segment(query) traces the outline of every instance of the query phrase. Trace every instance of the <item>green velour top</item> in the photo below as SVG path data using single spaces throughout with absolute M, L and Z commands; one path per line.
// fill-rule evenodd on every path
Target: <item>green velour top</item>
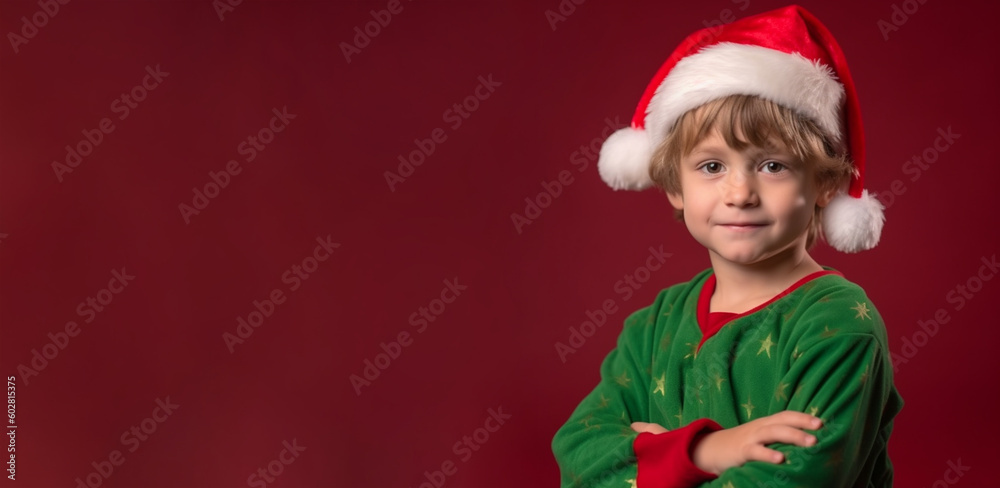
M 822 418 L 824 426 L 815 432 L 818 444 L 805 448 L 780 443 L 768 446 L 784 453 L 785 463 L 750 462 L 687 486 L 731 488 L 764 486 L 807 487 L 891 486 L 893 468 L 886 449 L 894 418 L 904 403 L 895 388 L 885 328 L 881 318 L 862 289 L 831 269 L 808 276 L 761 306 L 734 317 L 707 339 L 698 321 L 700 297 L 703 321 L 708 305 L 701 293 L 706 284 L 715 287 L 711 270 L 705 270 L 690 281 L 661 291 L 653 304 L 629 315 L 615 347 L 602 363 L 600 383 L 585 397 L 551 442 L 564 487 L 600 486 L 619 487 L 638 486 L 678 485 L 685 474 L 673 471 L 694 468 L 689 459 L 665 459 L 636 453 L 634 446 L 638 434 L 629 427 L 635 421 L 657 423 L 673 432 L 701 419 L 710 419 L 725 429 L 786 410 L 806 412 Z M 665 470 L 674 481 L 642 481 Z

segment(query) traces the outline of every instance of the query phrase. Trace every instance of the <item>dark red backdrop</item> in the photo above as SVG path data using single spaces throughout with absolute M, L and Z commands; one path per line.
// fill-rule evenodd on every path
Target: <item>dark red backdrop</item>
M 695 2 L 432 2 L 244 2 L 220 14 L 211 1 L 91 2 L 74 0 L 50 16 L 38 2 L 0 2 L 0 104 L 0 273 L 1 375 L 16 377 L 16 481 L 3 486 L 77 486 L 77 478 L 106 486 L 258 486 L 257 469 L 281 473 L 265 486 L 419 486 L 428 472 L 451 486 L 555 486 L 559 479 L 549 446 L 552 435 L 598 378 L 598 366 L 628 313 L 650 302 L 659 289 L 688 278 L 708 265 L 707 257 L 671 216 L 663 196 L 612 192 L 602 184 L 585 147 L 628 120 L 646 82 L 676 43 L 696 27 L 781 6 L 770 0 Z M 804 2 L 840 38 L 859 87 L 869 144 L 868 187 L 882 192 L 890 207 L 883 242 L 876 250 L 846 257 L 821 246 L 817 256 L 866 288 L 888 323 L 892 351 L 901 357 L 896 382 L 907 403 L 890 444 L 899 486 L 988 485 L 998 455 L 996 320 L 992 313 L 1000 283 L 975 277 L 998 250 L 997 201 L 998 65 L 995 2 L 885 2 Z M 554 346 L 608 299 L 618 310 L 563 363 Z M 644 264 L 650 245 L 672 255 L 628 300 L 618 281 Z M 565 171 L 541 210 L 511 220 Z M 928 340 L 917 323 L 937 314 L 949 318 Z M 478 431 L 493 416 L 508 416 L 495 432 Z M 971 468 L 959 479 L 948 473 L 958 463 Z M 420 166 L 399 169 L 411 152 Z M 916 165 L 915 154 L 936 162 Z

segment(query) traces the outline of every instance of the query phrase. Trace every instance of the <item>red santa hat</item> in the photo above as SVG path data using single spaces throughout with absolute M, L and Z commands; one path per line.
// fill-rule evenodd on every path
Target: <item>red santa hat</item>
M 683 114 L 710 101 L 736 94 L 755 95 L 791 109 L 813 121 L 833 144 L 853 160 L 854 170 L 847 194 L 839 193 L 823 211 L 823 230 L 827 242 L 840 251 L 853 252 L 873 248 L 878 242 L 884 221 L 883 206 L 863 188 L 865 161 L 863 132 L 857 95 L 843 52 L 830 32 L 818 19 L 801 7 L 794 5 L 742 19 L 726 25 L 702 29 L 683 40 L 661 67 L 646 89 L 637 107 L 630 126 L 613 133 L 601 147 L 598 168 L 602 179 L 614 189 L 642 190 L 650 186 L 649 168 L 652 154 Z

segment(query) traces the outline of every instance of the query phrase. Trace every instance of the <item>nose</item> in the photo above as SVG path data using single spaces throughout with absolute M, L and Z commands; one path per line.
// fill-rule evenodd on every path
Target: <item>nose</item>
M 754 178 L 741 171 L 731 171 L 724 180 L 720 182 L 723 199 L 725 205 L 740 208 L 749 208 L 759 205 L 759 197 Z

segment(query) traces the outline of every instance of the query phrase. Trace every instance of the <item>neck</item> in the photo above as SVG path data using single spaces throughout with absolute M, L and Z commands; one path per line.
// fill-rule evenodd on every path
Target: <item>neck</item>
M 806 251 L 803 245 L 789 248 L 774 256 L 760 262 L 747 265 L 730 262 L 710 251 L 710 256 L 716 280 L 716 288 L 712 298 L 712 311 L 729 311 L 742 312 L 765 302 L 806 276 L 823 269 Z

